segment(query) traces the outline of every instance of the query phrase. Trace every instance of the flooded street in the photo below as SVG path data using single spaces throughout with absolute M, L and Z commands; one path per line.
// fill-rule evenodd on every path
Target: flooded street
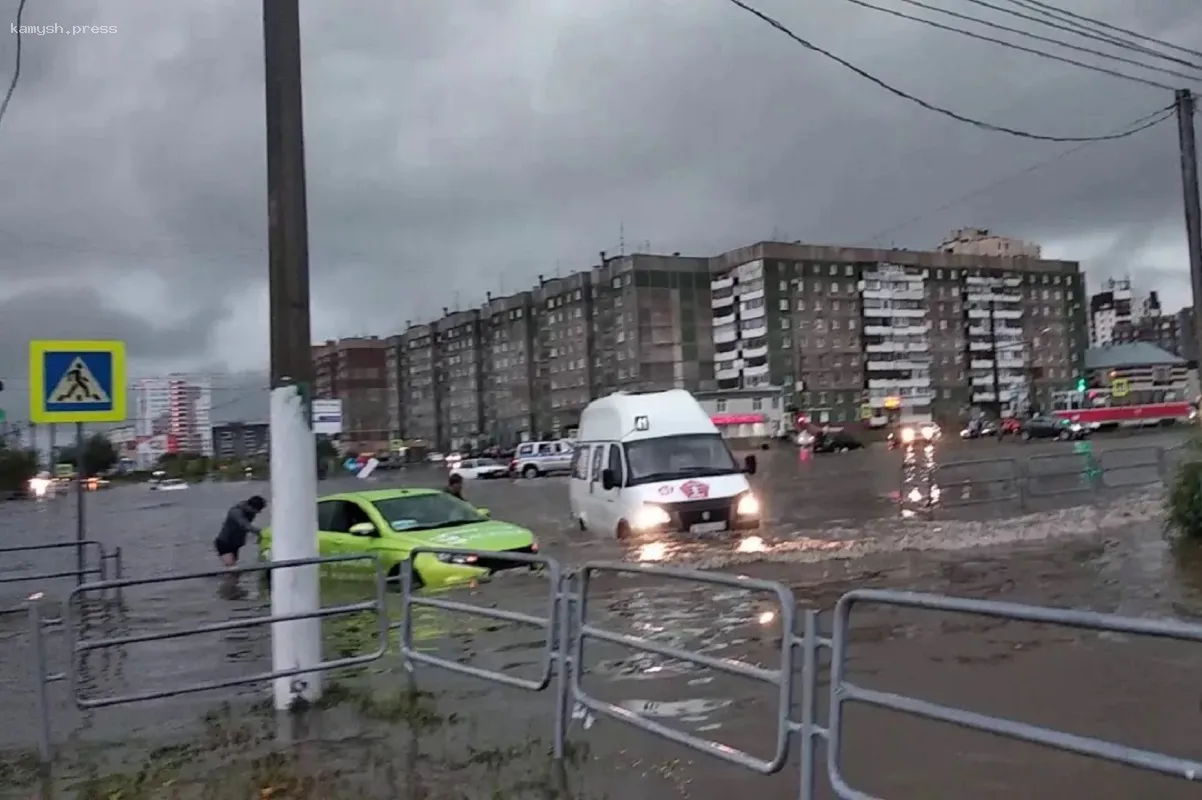
M 1171 552 L 1160 533 L 1158 488 L 1132 488 L 1156 479 L 1148 447 L 1176 445 L 1180 436 L 1149 434 L 1094 443 L 1089 455 L 1110 470 L 1102 490 L 1082 490 L 1074 444 L 961 443 L 906 453 L 876 450 L 803 458 L 792 447 L 762 452 L 756 483 L 767 523 L 755 538 L 624 542 L 580 530 L 569 520 L 566 479 L 468 482 L 468 499 L 500 518 L 529 526 L 548 553 L 569 568 L 592 560 L 621 560 L 728 570 L 786 584 L 800 607 L 826 611 L 851 588 L 894 588 L 1148 616 L 1202 617 L 1202 560 Z M 419 699 L 409 699 L 399 657 L 391 655 L 354 674 L 331 676 L 325 710 L 308 717 L 309 729 L 281 731 L 258 686 L 79 713 L 61 683 L 50 687 L 59 760 L 50 779 L 40 784 L 30 772 L 31 730 L 22 724 L 0 728 L 0 797 L 76 798 L 447 798 L 546 797 L 553 699 L 418 666 Z M 849 680 L 862 685 L 1183 756 L 1202 758 L 1202 648 L 979 618 L 866 606 L 853 617 Z M 847 711 L 843 766 L 850 785 L 888 800 L 943 798 L 1196 798 L 1198 786 L 854 705 Z M 586 690 L 623 708 L 762 757 L 771 756 L 778 711 L 775 689 L 674 660 L 590 640 L 585 646 Z M 716 586 L 600 574 L 589 591 L 589 623 L 693 651 L 771 667 L 779 663 L 779 612 L 769 598 Z M 721 798 L 751 789 L 772 800 L 798 796 L 797 753 L 778 776 L 758 777 L 607 719 L 581 713 L 572 730 L 567 784 L 575 798 Z M 128 577 L 200 570 L 216 564 L 210 544 L 226 508 L 264 484 L 209 484 L 163 496 L 132 486 L 88 496 L 90 537 L 122 548 Z M 149 691 L 268 670 L 271 661 L 268 630 L 255 628 L 92 652 L 81 667 L 81 691 L 93 697 Z M 121 609 L 89 615 L 84 630 L 90 639 L 183 628 L 268 612 L 256 582 L 245 600 L 222 600 L 216 578 L 128 589 Z M 545 633 L 423 608 L 414 618 L 415 639 L 424 650 L 461 662 L 530 677 L 538 671 Z M 0 702 L 11 720 L 35 718 L 24 615 L 0 616 Z M 6 545 L 68 540 L 74 529 L 74 500 L 0 505 Z M 467 602 L 546 615 L 546 577 L 517 571 L 455 595 Z M 371 650 L 369 619 L 326 620 L 328 658 Z M 1005 460 L 1032 457 L 1043 497 L 1007 500 Z M 13 607 L 31 590 L 62 598 L 70 583 L 0 587 L 0 608 Z M 443 473 L 424 469 L 382 476 L 375 486 L 442 481 Z M 325 586 L 325 604 L 368 600 L 370 586 Z M 0 572 L 65 570 L 62 555 L 0 566 Z M 49 635 L 50 671 L 67 668 L 63 635 Z M 353 478 L 322 483 L 323 494 L 355 486 Z M 818 797 L 831 797 L 821 761 Z M 929 508 L 940 497 L 963 502 Z

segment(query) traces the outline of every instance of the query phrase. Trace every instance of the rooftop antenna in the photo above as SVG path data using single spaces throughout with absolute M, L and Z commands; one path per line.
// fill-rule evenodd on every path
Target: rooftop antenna
M 625 254 L 624 221 L 620 221 L 619 226 L 619 254 L 624 257 Z

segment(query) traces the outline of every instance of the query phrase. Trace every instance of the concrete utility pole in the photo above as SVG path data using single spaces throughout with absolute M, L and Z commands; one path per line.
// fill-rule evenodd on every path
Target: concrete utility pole
M 268 197 L 271 367 L 270 452 L 271 465 L 272 561 L 317 558 L 316 455 L 309 400 L 313 374 L 310 328 L 310 301 L 303 123 L 300 28 L 298 0 L 263 0 Z M 273 623 L 273 667 L 276 671 L 304 669 L 321 663 L 320 621 L 315 618 Z M 318 565 L 275 570 L 272 579 L 271 603 L 273 616 L 315 613 L 321 605 Z M 321 698 L 321 673 L 311 672 L 278 679 L 273 684 L 276 710 L 288 710 L 298 698 L 311 702 Z
M 1192 291 L 1195 350 L 1202 357 L 1202 285 L 1202 206 L 1200 206 L 1199 179 L 1194 118 L 1195 112 L 1195 98 L 1189 89 L 1181 89 L 1175 93 L 1175 103 L 1178 125 L 1182 179 L 1183 183 L 1185 216 Z

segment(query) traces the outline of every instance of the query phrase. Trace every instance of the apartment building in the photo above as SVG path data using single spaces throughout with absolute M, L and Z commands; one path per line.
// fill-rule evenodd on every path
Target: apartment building
M 1089 335 L 1091 347 L 1105 347 L 1115 343 L 1114 334 L 1116 329 L 1132 325 L 1135 318 L 1134 293 L 1130 279 L 1115 280 L 1110 278 L 1103 286 L 1102 290 L 1093 294 L 1089 301 Z
M 1197 362 L 1199 357 L 1197 343 L 1194 310 L 1191 306 L 1181 309 L 1175 316 L 1179 349 L 1176 354 L 1191 362 Z
M 953 231 L 940 243 L 937 250 L 944 253 L 996 257 L 1006 257 L 1040 259 L 1042 254 L 1040 245 L 1009 237 L 994 234 L 990 230 L 981 228 L 962 228 Z
M 1148 343 L 1172 354 L 1184 357 L 1184 344 L 1181 327 L 1182 314 L 1164 314 L 1157 291 L 1151 291 L 1142 302 L 1141 316 L 1135 320 L 1120 322 L 1114 326 L 1112 343 L 1116 345 L 1140 342 Z
M 405 402 L 404 391 L 405 385 L 404 380 L 407 372 L 406 361 L 407 352 L 404 345 L 404 336 L 394 335 L 386 338 L 385 369 L 386 394 L 388 406 L 388 424 L 390 439 L 403 439 L 406 435 L 404 413 Z
M 634 254 L 608 258 L 603 254 L 601 264 L 592 270 L 593 298 L 593 395 L 600 396 L 622 389 L 649 391 L 683 388 L 696 391 L 714 389 L 714 347 L 709 284 L 708 259 L 675 255 Z
M 268 423 L 230 422 L 213 425 L 211 431 L 216 458 L 224 460 L 244 460 L 265 457 L 270 453 L 270 432 Z
M 536 324 L 539 334 L 537 341 L 535 379 L 542 387 L 539 399 L 539 418 L 547 427 L 543 435 L 559 436 L 578 425 L 580 414 L 593 396 L 594 353 L 593 290 L 590 272 L 578 272 L 566 277 L 549 279 L 539 276 L 539 285 L 532 291 Z
M 163 377 L 143 379 L 134 383 L 131 400 L 134 411 L 136 433 L 139 441 L 157 439 L 170 442 L 163 452 L 187 451 L 208 456 L 213 454 L 211 432 L 212 387 L 209 378 L 178 374 Z
M 1011 406 L 1029 394 L 1039 401 L 1070 382 L 1079 370 L 1086 344 L 1084 286 L 1077 263 L 956 253 L 846 248 L 765 242 L 727 253 L 710 260 L 716 371 L 720 389 L 772 384 L 794 389 L 797 404 L 818 422 L 883 421 L 889 409 L 915 419 L 959 417 L 978 405 L 995 411 L 1004 393 Z M 993 391 L 994 361 L 998 364 L 998 389 Z
M 482 371 L 485 349 L 482 333 L 481 311 L 475 309 L 451 312 L 444 308 L 444 315 L 435 325 L 440 357 L 435 364 L 435 390 L 442 399 L 439 404 L 439 425 L 443 439 L 455 450 L 468 443 L 478 443 L 486 437 L 484 426 L 484 385 Z
M 312 348 L 315 376 L 314 399 L 338 399 L 342 401 L 343 417 L 341 440 L 350 447 L 362 450 L 382 449 L 387 446 L 390 435 L 390 406 L 387 381 L 387 342 L 375 336 L 326 341 Z
M 405 439 L 422 441 L 436 447 L 442 446 L 443 439 L 441 398 L 437 388 L 435 367 L 440 357 L 440 342 L 436 335 L 436 326 L 432 323 L 410 325 L 400 337 L 400 344 L 405 354 L 398 358 L 399 379 L 398 384 L 403 401 L 397 415 L 402 420 L 401 429 Z
M 483 350 L 481 373 L 483 408 L 483 430 L 492 441 L 506 445 L 534 437 L 539 430 L 538 410 L 539 396 L 536 378 L 538 343 L 534 297 L 532 292 L 522 292 L 511 296 L 494 298 L 489 294 L 481 309 Z

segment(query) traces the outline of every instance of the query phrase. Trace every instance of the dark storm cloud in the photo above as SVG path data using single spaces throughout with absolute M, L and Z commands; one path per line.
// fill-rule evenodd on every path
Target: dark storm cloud
M 600 249 L 616 251 L 620 235 L 659 251 L 713 252 L 769 237 L 858 244 L 879 234 L 899 247 L 928 247 L 955 225 L 981 225 L 1055 245 L 1109 237 L 1088 266 L 1105 274 L 1180 250 L 1180 191 L 1171 123 L 1128 140 L 1086 147 L 1012 180 L 1000 181 L 1068 149 L 989 133 L 939 117 L 867 84 L 720 0 L 484 2 L 304 4 L 304 47 L 315 336 L 390 331 L 445 305 L 478 303 L 486 289 L 512 291 L 545 274 L 587 267 Z M 207 364 L 265 354 L 260 296 L 266 271 L 260 3 L 223 0 L 189 4 L 128 0 L 97 2 L 30 0 L 27 23 L 117 25 L 117 34 L 89 37 L 27 37 L 23 80 L 1 129 L 0 271 L 24 279 L 76 279 L 103 287 L 103 276 L 145 271 L 165 278 L 182 313 L 203 306 L 230 308 L 219 350 L 206 348 L 208 316 L 195 318 L 193 336 L 161 337 L 150 327 L 127 331 Z M 1171 101 L 1170 95 L 915 25 L 834 1 L 763 0 L 759 6 L 816 41 L 913 93 L 971 116 L 1043 133 L 1076 136 L 1109 132 Z M 1063 0 L 1071 8 L 1187 44 L 1202 41 L 1202 7 L 1194 0 L 1157 0 L 1139 4 Z M 1171 285 L 1185 264 L 1165 263 L 1146 270 L 1149 283 Z M 11 63 L 12 39 L 0 38 L 0 68 Z M 995 188 L 941 209 L 954 199 L 995 182 Z

